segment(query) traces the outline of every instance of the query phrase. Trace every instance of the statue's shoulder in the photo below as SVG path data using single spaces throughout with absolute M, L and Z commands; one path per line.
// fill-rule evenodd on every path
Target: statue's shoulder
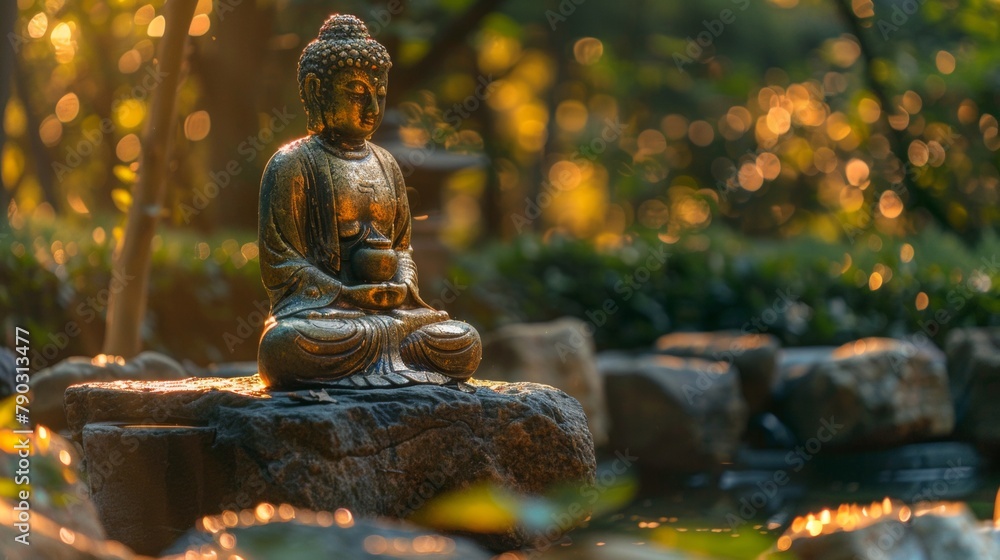
M 380 159 L 387 165 L 391 168 L 396 167 L 398 168 L 398 164 L 395 159 L 390 152 L 386 149 L 376 144 L 369 142 L 368 144 L 374 152 L 376 152 Z
M 304 164 L 307 164 L 310 151 L 315 149 L 312 136 L 307 136 L 288 143 L 278 149 L 268 162 L 267 166 L 267 170 L 273 173 L 300 170 Z

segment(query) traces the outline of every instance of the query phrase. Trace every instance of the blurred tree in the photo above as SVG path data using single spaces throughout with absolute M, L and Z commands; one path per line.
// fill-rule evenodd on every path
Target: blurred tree
M 163 83 L 153 92 L 150 113 L 143 135 L 143 150 L 138 181 L 135 188 L 120 252 L 115 260 L 114 273 L 109 288 L 110 296 L 103 353 L 132 359 L 141 350 L 143 321 L 146 310 L 152 249 L 151 245 L 158 220 L 164 212 L 165 190 L 175 127 L 175 101 L 182 78 L 181 69 L 185 54 L 185 47 L 197 0 L 168 0 L 165 9 L 165 28 L 157 50 L 156 70 L 162 77 Z

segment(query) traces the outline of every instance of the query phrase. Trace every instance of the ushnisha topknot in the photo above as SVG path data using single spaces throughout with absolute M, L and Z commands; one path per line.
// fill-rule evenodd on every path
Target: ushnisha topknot
M 329 17 L 321 27 L 318 37 L 306 46 L 299 60 L 298 77 L 300 88 L 308 74 L 313 73 L 324 82 L 338 70 L 345 67 L 354 67 L 374 72 L 387 71 L 392 65 L 389 55 L 384 46 L 371 37 L 365 24 L 356 16 L 344 14 L 337 14 Z

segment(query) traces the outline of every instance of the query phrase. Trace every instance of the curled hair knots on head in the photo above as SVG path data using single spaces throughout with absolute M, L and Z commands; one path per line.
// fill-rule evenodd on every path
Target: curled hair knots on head
M 338 68 L 353 67 L 370 71 L 385 71 L 392 67 L 391 59 L 385 47 L 370 36 L 366 26 L 360 19 L 352 15 L 339 14 L 329 17 L 321 28 L 317 39 L 308 44 L 300 57 L 298 78 L 301 83 L 310 72 L 322 78 L 331 76 Z
M 388 71 L 392 65 L 389 55 L 384 46 L 371 37 L 365 24 L 356 16 L 344 14 L 337 14 L 329 17 L 321 27 L 318 37 L 306 46 L 299 60 L 297 76 L 300 96 L 309 118 L 307 126 L 311 132 L 320 132 L 324 127 L 322 116 L 322 102 L 309 100 L 306 91 L 306 77 L 313 73 L 319 80 L 319 98 L 326 98 L 330 91 L 331 81 L 336 72 L 349 67 L 376 73 Z

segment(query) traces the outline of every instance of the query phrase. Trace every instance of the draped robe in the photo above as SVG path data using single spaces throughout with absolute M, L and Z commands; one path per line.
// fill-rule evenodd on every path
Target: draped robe
M 411 219 L 402 173 L 392 156 L 382 148 L 368 142 L 368 153 L 341 153 L 316 134 L 290 143 L 275 153 L 265 170 L 260 191 L 259 254 L 262 278 L 271 303 L 271 315 L 262 337 L 258 357 L 261 376 L 272 385 L 300 385 L 309 380 L 331 380 L 358 373 L 388 376 L 392 384 L 428 381 L 427 372 L 440 372 L 451 377 L 466 378 L 472 375 L 482 353 L 478 333 L 468 324 L 450 320 L 446 312 L 434 310 L 418 296 L 416 269 L 410 253 Z M 389 239 L 399 261 L 394 282 L 407 285 L 407 297 L 397 309 L 385 311 L 357 308 L 340 297 L 345 284 L 352 281 L 346 272 L 350 239 L 371 228 Z M 358 220 L 342 222 L 347 209 L 358 209 Z

